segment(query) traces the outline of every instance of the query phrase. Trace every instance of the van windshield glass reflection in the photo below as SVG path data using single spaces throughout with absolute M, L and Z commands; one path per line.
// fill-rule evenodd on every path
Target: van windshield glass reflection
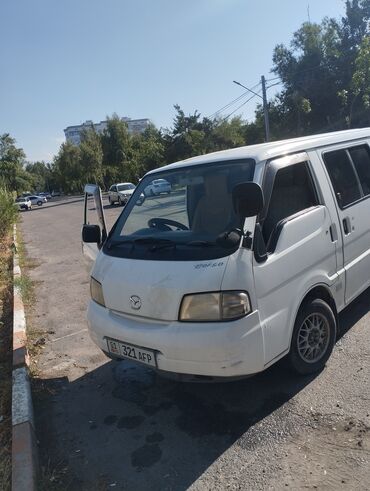
M 140 183 L 126 208 L 120 216 L 106 245 L 107 254 L 152 259 L 189 259 L 228 256 L 230 244 L 224 247 L 220 237 L 241 226 L 240 218 L 235 214 L 232 199 L 232 191 L 236 184 L 253 180 L 255 163 L 252 159 L 183 167 L 146 176 Z M 166 248 L 170 253 L 162 253 Z

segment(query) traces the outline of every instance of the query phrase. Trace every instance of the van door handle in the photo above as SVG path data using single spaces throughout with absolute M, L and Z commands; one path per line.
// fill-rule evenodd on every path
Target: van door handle
M 345 217 L 343 220 L 343 226 L 344 234 L 347 235 L 350 233 L 351 229 L 350 221 L 349 217 Z
M 336 242 L 338 240 L 337 229 L 335 223 L 332 223 L 329 228 L 331 240 L 332 242 Z

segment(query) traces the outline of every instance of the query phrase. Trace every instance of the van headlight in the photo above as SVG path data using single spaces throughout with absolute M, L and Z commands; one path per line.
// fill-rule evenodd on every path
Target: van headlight
M 202 293 L 186 295 L 182 299 L 179 316 L 179 321 L 194 322 L 198 321 L 203 322 L 221 321 L 237 319 L 246 315 L 251 312 L 250 302 L 248 294 L 243 291 L 227 291 L 221 292 Z
M 105 303 L 104 298 L 103 291 L 101 283 L 100 283 L 92 277 L 90 279 L 90 288 L 91 298 L 97 303 L 105 307 Z

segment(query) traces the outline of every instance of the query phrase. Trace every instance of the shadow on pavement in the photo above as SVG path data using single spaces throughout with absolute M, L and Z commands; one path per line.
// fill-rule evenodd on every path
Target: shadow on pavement
M 368 288 L 347 307 L 339 314 L 338 325 L 338 331 L 337 340 L 341 339 L 353 326 L 356 323 L 369 312 L 370 308 L 370 288 Z
M 108 489 L 112 486 L 116 489 L 165 490 L 186 490 L 226 451 L 235 443 L 248 451 L 253 451 L 265 443 L 279 440 L 279 434 L 293 434 L 291 413 L 295 403 L 294 398 L 314 377 L 297 377 L 287 370 L 284 363 L 279 363 L 262 373 L 247 379 L 226 383 L 194 384 L 168 380 L 143 366 L 138 366 L 128 362 L 108 362 L 70 383 L 66 377 L 34 381 L 34 392 L 37 433 L 40 443 L 42 463 L 63 471 L 54 473 L 62 482 L 63 489 L 79 490 Z M 339 339 L 370 310 L 370 292 L 369 288 L 339 317 Z M 273 425 L 263 420 L 273 414 Z
M 37 422 L 37 432 L 42 451 L 41 460 L 46 463 L 51 458 L 54 464 L 66 468 L 63 484 L 68 489 L 108 489 L 113 482 L 115 489 L 185 490 L 221 455 L 236 441 L 248 450 L 252 450 L 264 440 L 271 439 L 271 429 L 252 428 L 273 412 L 281 424 L 278 431 L 288 431 L 289 418 L 284 417 L 286 410 L 283 404 L 290 400 L 311 381 L 312 377 L 299 378 L 291 374 L 280 364 L 252 378 L 226 383 L 200 384 L 177 382 L 163 378 L 145 367 L 125 362 L 109 362 L 71 383 L 65 378 L 36 381 L 35 393 Z
M 124 205 L 118 206 L 120 205 L 115 204 L 111 204 L 107 203 L 109 204 L 103 204 L 103 208 L 106 209 L 118 209 L 122 210 L 124 209 Z M 94 206 L 93 208 L 90 208 L 90 210 L 95 210 Z

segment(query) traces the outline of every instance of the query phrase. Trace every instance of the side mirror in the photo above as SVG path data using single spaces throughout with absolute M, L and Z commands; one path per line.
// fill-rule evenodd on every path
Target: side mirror
M 88 243 L 93 243 L 100 244 L 101 242 L 101 231 L 99 225 L 95 225 L 85 224 L 82 229 L 82 238 L 83 242 Z
M 142 192 L 136 202 L 137 207 L 138 206 L 142 206 L 142 205 L 146 199 L 144 192 L 143 194 Z
M 237 214 L 243 218 L 256 216 L 263 209 L 264 203 L 263 193 L 261 187 L 257 183 L 253 182 L 245 182 L 235 186 L 232 192 L 232 196 L 234 209 Z

